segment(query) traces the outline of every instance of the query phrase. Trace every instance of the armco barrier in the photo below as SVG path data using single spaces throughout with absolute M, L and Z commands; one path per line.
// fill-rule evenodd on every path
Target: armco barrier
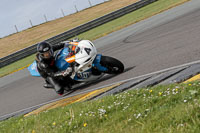
M 53 45 L 62 41 L 64 41 L 82 33 L 96 27 L 108 22 L 115 19 L 120 17 L 126 14 L 136 10 L 147 5 L 156 1 L 158 0 L 142 0 L 140 1 L 135 3 L 108 14 L 96 19 L 84 24 L 77 27 L 75 27 L 75 28 L 65 32 L 53 37 L 46 40 L 47 41 L 51 44 Z M 36 53 L 36 48 L 37 44 L 35 44 L 31 46 L 16 52 L 12 54 L 7 56 L 0 59 L 0 68 L 4 66 L 8 65 L 14 62 L 24 58 L 35 53 Z

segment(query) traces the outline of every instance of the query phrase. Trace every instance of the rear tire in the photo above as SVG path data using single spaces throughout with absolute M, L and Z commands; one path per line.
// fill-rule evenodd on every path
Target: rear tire
M 101 59 L 100 64 L 108 69 L 109 70 L 105 73 L 112 74 L 119 74 L 123 72 L 124 70 L 124 66 L 122 62 L 117 59 L 116 59 L 112 57 L 106 56 L 102 56 Z

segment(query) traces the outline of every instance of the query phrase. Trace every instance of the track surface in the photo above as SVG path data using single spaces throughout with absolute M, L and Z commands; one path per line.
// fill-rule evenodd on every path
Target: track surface
M 122 80 L 133 77 L 149 73 L 170 67 L 198 60 L 200 56 L 200 44 L 199 46 L 200 38 L 200 0 L 192 0 L 190 2 L 157 15 L 138 23 L 99 39 L 94 42 L 98 48 L 98 52 L 106 55 L 116 57 L 124 63 L 127 71 L 122 74 L 105 80 L 85 88 L 80 89 L 74 92 L 75 93 L 82 91 L 87 90 Z M 7 76 L 0 79 L 0 116 L 4 115 L 26 108 L 46 102 L 54 99 L 61 98 L 52 90 L 43 89 L 43 79 L 29 76 L 27 70 L 23 70 Z

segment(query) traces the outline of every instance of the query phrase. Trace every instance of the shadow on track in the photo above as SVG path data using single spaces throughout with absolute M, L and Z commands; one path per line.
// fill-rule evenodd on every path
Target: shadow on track
M 111 74 L 107 75 L 104 76 L 100 79 L 96 81 L 85 83 L 72 89 L 72 90 L 66 92 L 63 96 L 66 96 L 73 93 L 74 92 L 78 90 L 81 90 L 91 86 L 98 83 L 105 81 L 109 79 L 117 76 L 120 75 L 120 74 L 114 75 L 109 75 Z M 131 70 L 135 68 L 137 66 L 132 66 L 134 67 L 129 67 L 123 70 L 125 71 L 122 73 L 120 73 L 122 74 Z

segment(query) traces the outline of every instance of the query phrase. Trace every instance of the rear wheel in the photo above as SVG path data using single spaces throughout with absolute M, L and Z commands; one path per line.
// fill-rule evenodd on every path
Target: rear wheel
M 108 69 L 109 70 L 105 73 L 112 74 L 119 74 L 123 72 L 124 70 L 124 66 L 122 62 L 112 57 L 106 56 L 102 56 L 101 59 L 100 64 Z

